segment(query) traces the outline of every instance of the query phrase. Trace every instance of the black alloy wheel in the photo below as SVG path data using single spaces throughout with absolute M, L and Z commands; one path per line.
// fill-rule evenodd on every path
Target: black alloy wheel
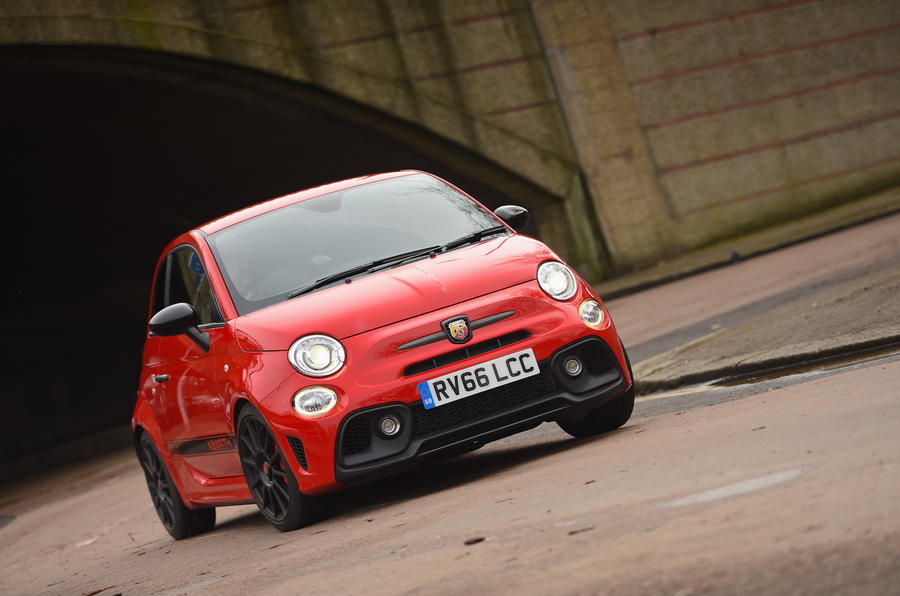
M 320 515 L 320 499 L 308 496 L 300 492 L 297 482 L 285 457 L 261 414 L 249 404 L 241 410 L 238 422 L 238 450 L 244 475 L 253 498 L 263 516 L 276 528 L 282 531 L 294 530 L 316 521 Z
M 213 528 L 215 524 L 215 508 L 210 507 L 191 510 L 185 506 L 168 470 L 161 456 L 147 433 L 141 433 L 138 446 L 138 457 L 144 472 L 151 499 L 158 516 L 164 527 L 172 537 L 178 540 L 205 532 Z

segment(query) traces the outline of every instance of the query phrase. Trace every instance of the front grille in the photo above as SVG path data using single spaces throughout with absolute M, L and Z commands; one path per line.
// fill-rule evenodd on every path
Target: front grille
M 460 349 L 445 353 L 433 358 L 409 365 L 404 371 L 404 376 L 411 376 L 471 358 L 524 340 L 532 336 L 527 330 L 520 330 L 492 339 L 472 344 Z
M 302 442 L 299 438 L 288 436 L 287 439 L 296 458 L 301 467 L 304 471 L 308 471 L 308 465 L 304 447 Z
M 413 418 L 412 439 L 440 432 L 485 418 L 548 396 L 558 389 L 552 373 L 546 363 L 542 363 L 540 374 L 506 385 L 428 410 L 419 402 L 410 405 Z
M 476 424 L 487 418 L 541 403 L 559 390 L 547 361 L 542 361 L 540 374 L 428 410 L 419 402 L 394 406 L 408 408 L 410 440 L 422 438 L 427 441 L 429 436 L 451 432 L 456 428 Z M 369 460 L 385 457 L 383 440 L 373 439 L 374 419 L 385 412 L 385 407 L 380 406 L 369 412 L 362 411 L 353 415 L 346 423 L 340 433 L 340 444 L 339 455 L 342 465 L 359 465 L 349 462 L 360 458 L 352 456 L 371 452 Z
M 614 354 L 600 337 L 588 336 L 557 349 L 550 358 L 539 362 L 540 371 L 537 375 L 485 391 L 426 410 L 421 401 L 408 403 L 390 402 L 354 411 L 345 418 L 338 432 L 336 478 L 341 482 L 378 475 L 381 470 L 397 469 L 416 459 L 449 449 L 454 450 L 474 447 L 538 425 L 541 421 L 558 419 L 564 411 L 589 407 L 591 402 L 603 403 L 626 388 L 622 374 Z M 396 437 L 388 438 L 378 433 L 376 421 L 388 414 L 395 415 L 401 420 L 402 430 Z M 574 378 L 564 371 L 564 361 L 575 355 L 584 363 L 584 370 Z

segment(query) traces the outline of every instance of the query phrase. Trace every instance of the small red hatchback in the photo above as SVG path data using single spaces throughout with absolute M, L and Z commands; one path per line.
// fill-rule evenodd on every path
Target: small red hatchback
M 279 198 L 234 213 L 179 236 L 165 249 L 157 265 L 133 427 L 137 451 L 157 513 L 171 536 L 181 539 L 212 528 L 217 506 L 255 502 L 266 519 L 279 530 L 293 530 L 318 518 L 322 494 L 397 471 L 429 457 L 461 453 L 551 420 L 578 438 L 623 426 L 632 413 L 634 398 L 629 362 L 612 322 L 596 292 L 541 242 L 516 233 L 529 217 L 522 207 L 503 206 L 493 213 L 455 187 L 434 176 L 419 171 L 403 171 L 343 181 Z

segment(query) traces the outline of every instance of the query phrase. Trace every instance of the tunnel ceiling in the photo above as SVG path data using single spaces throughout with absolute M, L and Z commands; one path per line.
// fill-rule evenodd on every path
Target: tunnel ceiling
M 134 400 L 152 269 L 161 250 L 172 237 L 201 223 L 254 202 L 339 179 L 382 171 L 412 168 L 433 172 L 459 185 L 492 208 L 516 200 L 375 128 L 321 107 L 328 97 L 306 102 L 263 75 L 256 76 L 231 66 L 107 49 L 71 48 L 0 48 L 0 73 L 5 87 L 0 99 L 0 142 L 7 220 L 5 237 L 8 290 L 4 293 L 3 336 L 16 353 L 16 370 L 4 384 L 4 437 L 1 459 L 128 420 Z

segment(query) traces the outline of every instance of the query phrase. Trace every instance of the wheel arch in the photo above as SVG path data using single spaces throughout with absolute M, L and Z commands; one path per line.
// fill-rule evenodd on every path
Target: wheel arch
M 258 408 L 248 397 L 243 396 L 236 399 L 233 406 L 232 417 L 232 425 L 235 436 L 237 433 L 237 429 L 240 413 L 243 408 L 250 406 L 258 410 Z
M 159 452 L 165 457 L 169 457 L 168 447 L 162 436 L 161 430 L 158 425 L 154 414 L 148 402 L 144 399 L 140 399 L 135 409 L 132 419 L 133 439 L 137 448 L 142 434 L 147 433 L 150 437 Z
M 133 439 L 135 447 L 135 453 L 139 457 L 140 442 L 142 435 L 147 434 L 168 469 L 183 502 L 188 503 L 187 496 L 189 492 L 176 461 L 170 453 L 168 445 L 163 436 L 149 403 L 144 399 L 139 399 L 132 418 Z
M 140 448 L 140 444 L 141 436 L 146 432 L 144 428 L 139 424 L 134 426 L 132 436 L 134 449 L 137 453 Z

